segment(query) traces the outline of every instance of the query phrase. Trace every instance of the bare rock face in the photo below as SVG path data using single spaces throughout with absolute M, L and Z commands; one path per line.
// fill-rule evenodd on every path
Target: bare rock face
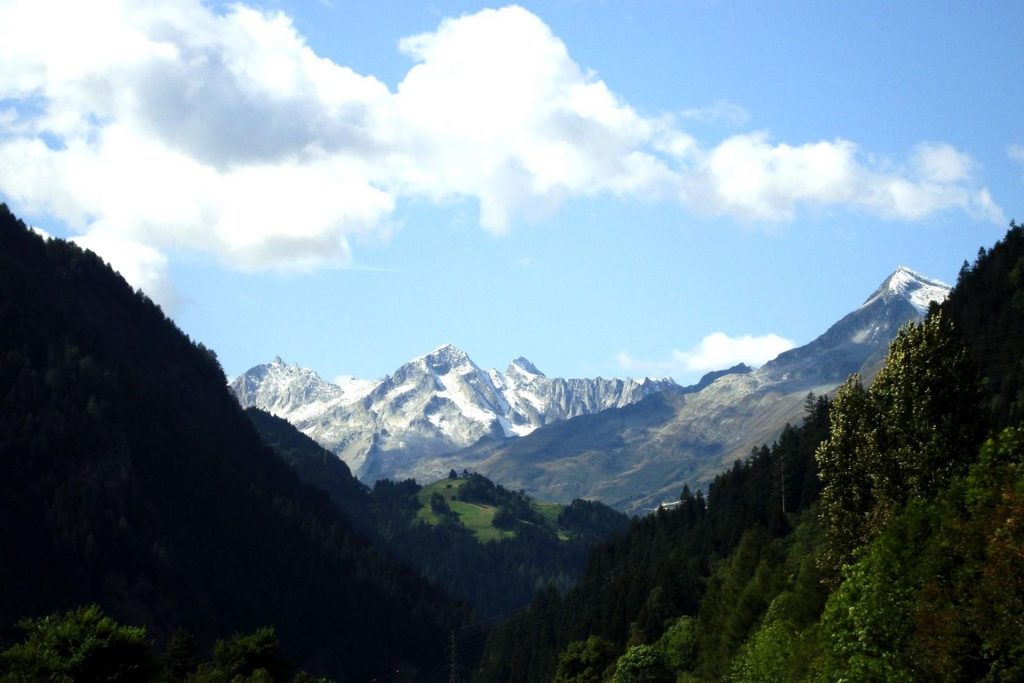
M 425 481 L 441 477 L 451 469 L 471 468 L 512 489 L 522 489 L 541 499 L 568 502 L 577 497 L 595 498 L 625 511 L 638 512 L 677 497 L 683 483 L 701 487 L 735 460 L 747 457 L 751 448 L 775 439 L 785 424 L 800 422 L 807 393 L 826 394 L 856 371 L 869 380 L 880 368 L 889 345 L 901 325 L 922 318 L 931 302 L 942 302 L 951 288 L 901 266 L 861 305 L 808 344 L 785 352 L 756 370 L 743 365 L 706 375 L 697 385 L 683 388 L 671 380 L 570 379 L 548 378 L 525 358 L 517 358 L 503 372 L 481 369 L 461 350 L 449 344 L 410 361 L 380 381 L 351 380 L 333 385 L 311 371 L 279 361 L 254 367 L 230 385 L 243 406 L 255 406 L 284 418 L 342 458 L 362 481 L 412 477 Z
M 445 474 L 449 469 L 426 461 L 482 441 L 495 441 L 526 435 L 542 425 L 633 403 L 655 392 L 680 390 L 673 380 L 566 379 L 545 377 L 527 358 L 516 358 L 504 372 L 481 369 L 461 350 L 448 344 L 405 364 L 381 381 L 350 380 L 343 385 L 328 383 L 312 371 L 275 359 L 269 364 L 256 366 L 233 381 L 230 387 L 244 407 L 255 406 L 287 420 L 342 458 L 363 481 L 373 481 L 382 477 L 427 479 Z

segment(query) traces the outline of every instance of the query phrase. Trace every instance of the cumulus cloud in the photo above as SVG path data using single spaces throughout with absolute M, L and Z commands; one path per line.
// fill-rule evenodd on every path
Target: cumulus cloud
M 841 139 L 794 145 L 772 142 L 764 132 L 730 136 L 707 153 L 694 180 L 696 190 L 688 200 L 715 213 L 727 213 L 750 219 L 773 221 L 792 219 L 801 206 L 849 206 L 893 219 L 918 220 L 944 210 L 958 209 L 983 220 L 1002 223 L 1005 217 L 986 189 L 977 187 L 972 176 L 974 164 L 970 157 L 947 144 L 921 144 L 914 149 L 909 162 L 902 167 L 863 162 L 856 143 Z
M 132 285 L 144 291 L 168 312 L 173 313 L 180 303 L 180 296 L 169 279 L 167 258 L 156 249 L 100 231 L 93 231 L 88 234 L 73 239 L 82 248 L 92 250 Z
M 793 341 L 772 333 L 760 336 L 746 335 L 731 337 L 722 332 L 716 332 L 704 337 L 694 348 L 687 351 L 674 350 L 672 355 L 675 362 L 688 370 L 702 372 L 727 368 L 740 363 L 744 363 L 754 366 L 759 366 L 795 346 Z
M 759 336 L 750 335 L 730 336 L 722 332 L 716 332 L 706 336 L 692 348 L 687 350 L 673 350 L 668 359 L 657 361 L 647 361 L 635 358 L 624 351 L 615 357 L 619 365 L 626 372 L 686 377 L 699 373 L 729 368 L 741 362 L 753 366 L 759 366 L 796 346 L 793 341 L 772 333 Z
M 725 120 L 742 124 L 746 112 L 728 101 L 674 115 L 641 115 L 595 74 L 573 60 L 566 45 L 534 14 L 515 6 L 443 20 L 435 30 L 402 39 L 398 48 L 412 64 L 395 89 L 316 54 L 286 15 L 232 3 L 223 13 L 194 0 L 153 3 L 108 0 L 86 3 L 28 0 L 0 5 L 0 25 L 13 27 L 0 46 L 0 192 L 32 211 L 52 214 L 95 245 L 116 243 L 125 272 L 154 273 L 153 253 L 173 248 L 209 252 L 236 268 L 307 268 L 350 263 L 352 237 L 388 234 L 397 201 L 412 197 L 440 203 L 469 198 L 478 202 L 480 226 L 497 234 L 511 229 L 518 217 L 549 216 L 567 199 L 603 195 L 633 200 L 677 201 L 686 209 L 753 220 L 788 221 L 804 206 L 852 207 L 888 218 L 915 220 L 952 208 L 1001 222 L 1001 211 L 977 180 L 972 159 L 947 144 L 930 142 L 913 150 L 906 161 L 876 160 L 845 139 L 787 144 L 755 131 L 709 143 L 698 140 L 683 127 L 687 121 Z

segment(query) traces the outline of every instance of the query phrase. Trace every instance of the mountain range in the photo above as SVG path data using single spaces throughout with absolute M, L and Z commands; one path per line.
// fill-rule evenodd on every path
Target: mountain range
M 356 380 L 333 385 L 309 370 L 279 360 L 254 367 L 230 384 L 243 406 L 254 406 L 287 419 L 343 459 L 363 481 L 411 477 L 428 482 L 453 469 L 473 469 L 510 488 L 523 490 L 542 499 L 565 502 L 582 497 L 596 499 L 634 513 L 675 498 L 684 483 L 703 487 L 723 468 L 779 435 L 785 424 L 800 422 L 808 393 L 827 394 L 854 371 L 870 379 L 877 371 L 899 326 L 922 317 L 932 302 L 941 302 L 951 289 L 946 285 L 901 265 L 859 306 L 810 343 L 783 353 L 756 370 L 743 364 L 705 376 L 696 386 L 682 387 L 671 380 L 549 379 L 524 357 L 514 360 L 504 372 L 482 370 L 461 350 L 448 344 L 409 362 L 378 383 Z
M 634 403 L 654 393 L 684 391 L 671 379 L 567 379 L 547 377 L 525 358 L 516 358 L 504 372 L 480 369 L 465 352 L 452 345 L 444 345 L 399 367 L 396 371 L 378 382 L 351 379 L 342 384 L 329 383 L 314 372 L 275 358 L 271 363 L 256 366 L 234 380 L 230 387 L 244 407 L 256 407 L 288 420 L 337 455 L 363 480 L 413 477 L 426 482 L 448 473 L 448 468 L 419 468 L 418 464 L 484 440 L 490 441 L 523 436 L 547 424 Z
M 869 381 L 880 368 L 890 342 L 903 324 L 922 318 L 931 302 L 945 300 L 949 286 L 901 266 L 858 307 L 808 344 L 783 353 L 754 371 L 728 373 L 695 392 L 685 394 L 662 392 L 633 405 L 546 427 L 520 439 L 478 444 L 445 458 L 451 466 L 472 468 L 509 487 L 522 488 L 539 498 L 558 501 L 576 498 L 595 498 L 622 510 L 640 512 L 676 498 L 682 485 L 705 486 L 724 468 L 749 455 L 752 449 L 775 439 L 786 424 L 798 424 L 803 416 L 808 393 L 827 394 L 855 371 Z

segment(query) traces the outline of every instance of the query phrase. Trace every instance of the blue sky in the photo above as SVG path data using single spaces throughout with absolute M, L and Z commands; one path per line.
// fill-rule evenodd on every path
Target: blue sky
M 549 2 L 509 6 L 456 3 L 251 2 L 250 4 L 0 2 L 0 197 L 31 224 L 94 249 L 162 305 L 184 331 L 217 351 L 229 376 L 277 355 L 331 377 L 344 374 L 374 379 L 443 343 L 456 343 L 484 367 L 501 367 L 524 354 L 551 376 L 671 375 L 683 383 L 737 360 L 760 363 L 790 344 L 804 344 L 862 301 L 900 263 L 952 283 L 961 263 L 1002 236 L 1010 218 L 1024 219 L 1024 95 L 1024 5 L 1017 2 L 913 3 Z

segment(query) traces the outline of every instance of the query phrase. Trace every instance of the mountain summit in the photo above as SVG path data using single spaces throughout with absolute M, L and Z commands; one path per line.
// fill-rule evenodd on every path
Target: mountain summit
M 436 463 L 424 468 L 425 459 L 449 453 L 482 440 L 496 440 L 525 435 L 545 424 L 634 403 L 654 392 L 680 389 L 672 380 L 569 379 L 549 378 L 530 361 L 520 356 L 511 362 L 505 372 L 481 369 L 462 349 L 448 343 L 409 361 L 379 382 L 349 379 L 343 387 L 324 380 L 313 371 L 284 363 L 278 357 L 268 364 L 255 366 L 232 382 L 231 389 L 244 407 L 254 406 L 286 419 L 342 458 L 363 481 L 371 481 L 385 477 L 430 479 L 449 471 Z
M 870 379 L 880 368 L 892 339 L 903 324 L 920 319 L 932 301 L 943 301 L 950 290 L 947 285 L 900 266 L 863 303 L 809 343 L 783 353 L 754 371 L 742 365 L 724 374 L 713 373 L 696 386 L 679 392 L 658 394 L 631 406 L 543 426 L 521 440 L 477 444 L 446 458 L 449 467 L 469 467 L 510 488 L 523 489 L 541 499 L 564 501 L 578 497 L 595 498 L 626 511 L 637 512 L 675 498 L 684 483 L 702 487 L 724 468 L 749 455 L 751 448 L 775 440 L 786 423 L 795 424 L 801 421 L 808 392 L 827 394 L 855 371 Z
M 784 352 L 754 373 L 754 377 L 779 388 L 806 386 L 817 391 L 822 387 L 839 384 L 851 373 L 858 372 L 870 378 L 877 370 L 900 326 L 909 321 L 919 319 L 926 313 L 931 302 L 942 303 L 952 288 L 937 280 L 928 278 L 901 265 L 856 309 L 831 326 L 825 333 L 804 346 Z
M 900 265 L 865 302 L 862 306 L 868 306 L 880 299 L 889 299 L 900 298 L 911 304 L 921 316 L 926 313 L 931 302 L 940 303 L 945 300 L 951 290 L 950 286 L 940 281 L 929 278 L 905 266 Z

